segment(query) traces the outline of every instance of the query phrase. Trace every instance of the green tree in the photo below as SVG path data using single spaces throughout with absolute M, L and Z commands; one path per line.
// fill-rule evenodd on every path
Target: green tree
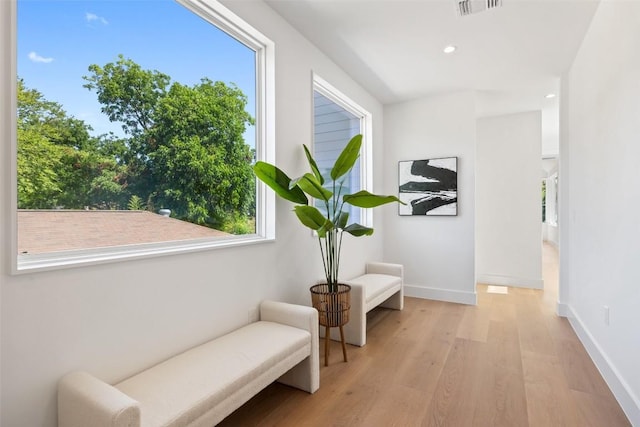
M 140 197 L 136 195 L 132 195 L 129 200 L 127 207 L 130 210 L 144 210 L 144 205 L 141 198 Z
M 64 190 L 59 200 L 60 205 L 69 208 L 81 208 L 88 206 L 100 209 L 117 209 L 126 205 L 127 195 L 121 182 L 124 167 L 118 165 L 115 159 L 104 155 L 96 150 L 79 150 L 68 148 L 63 153 L 61 161 L 64 166 L 57 174 Z
M 165 94 L 166 88 L 170 82 L 170 77 L 160 72 L 143 70 L 140 66 L 130 59 L 126 59 L 120 54 L 116 63 L 109 63 L 102 67 L 95 64 L 89 66 L 90 76 L 83 76 L 84 80 L 88 82 L 84 87 L 95 91 L 102 106 L 101 111 L 106 114 L 112 122 L 120 122 L 125 132 L 131 135 L 137 135 L 150 129 L 153 125 L 153 115 L 159 101 Z
M 235 213 L 252 216 L 255 203 L 255 181 L 251 168 L 252 152 L 244 142 L 243 135 L 246 123 L 253 123 L 251 116 L 245 111 L 246 97 L 238 88 L 228 86 L 223 83 L 204 79 L 199 84 L 189 87 L 174 82 L 166 97 L 162 99 L 157 111 L 156 126 L 152 135 L 158 144 L 158 149 L 150 155 L 153 166 L 152 171 L 153 181 L 156 185 L 156 201 L 166 206 L 175 206 L 176 215 L 197 223 L 210 223 L 217 226 L 231 220 Z
M 44 136 L 34 129 L 25 129 L 18 126 L 17 133 L 18 142 L 17 151 L 17 164 L 18 208 L 42 209 L 55 207 L 62 190 L 58 179 L 57 172 L 60 168 L 62 154 L 60 148 L 51 142 Z
M 118 182 L 122 169 L 108 152 L 111 140 L 104 138 L 94 138 L 90 136 L 91 127 L 80 120 L 68 115 L 58 103 L 46 100 L 38 90 L 26 88 L 23 79 L 18 79 L 17 89 L 18 191 L 18 207 L 22 209 L 49 209 L 59 207 L 78 209 L 87 206 L 106 206 L 113 208 L 118 206 L 123 193 L 123 187 Z
M 166 74 L 142 69 L 138 64 L 120 55 L 116 62 L 100 66 L 94 64 L 89 67 L 90 75 L 85 77 L 85 87 L 96 92 L 103 111 L 108 115 L 110 120 L 122 123 L 123 129 L 129 136 L 120 160 L 126 168 L 127 189 L 130 193 L 141 197 L 149 208 L 169 207 L 177 218 L 222 229 L 226 223 L 237 223 L 239 215 L 249 221 L 249 217 L 255 214 L 255 181 L 251 168 L 253 153 L 242 137 L 246 126 L 255 122 L 245 110 L 247 98 L 238 87 L 205 79 L 191 87 L 172 81 Z

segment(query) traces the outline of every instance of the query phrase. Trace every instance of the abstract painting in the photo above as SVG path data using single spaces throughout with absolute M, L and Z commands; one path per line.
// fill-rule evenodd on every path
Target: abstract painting
M 430 216 L 441 215 L 457 215 L 457 157 L 448 157 L 422 160 L 404 161 L 399 161 L 399 197 L 406 205 L 399 204 L 399 215 L 426 215 Z

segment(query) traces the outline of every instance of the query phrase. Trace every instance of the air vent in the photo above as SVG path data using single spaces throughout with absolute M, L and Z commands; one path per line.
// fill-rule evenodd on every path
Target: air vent
M 502 6 L 502 0 L 455 0 L 457 5 L 456 9 L 459 16 L 464 16 L 481 12 L 482 11 L 495 8 Z

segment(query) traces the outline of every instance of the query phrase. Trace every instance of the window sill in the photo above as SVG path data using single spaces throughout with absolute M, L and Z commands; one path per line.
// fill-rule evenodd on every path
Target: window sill
M 18 274 L 54 270 L 141 259 L 205 251 L 233 247 L 272 242 L 276 240 L 254 234 L 222 239 L 202 239 L 123 246 L 107 248 L 99 248 L 87 250 L 64 251 L 40 254 L 18 254 L 13 274 Z

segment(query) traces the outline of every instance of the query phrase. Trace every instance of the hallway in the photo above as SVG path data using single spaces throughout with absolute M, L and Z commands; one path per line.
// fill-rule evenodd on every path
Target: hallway
M 470 306 L 406 297 L 404 312 L 376 308 L 369 316 L 367 345 L 361 348 L 348 346 L 349 363 L 342 363 L 339 343 L 333 341 L 329 367 L 321 366 L 321 388 L 313 395 L 274 383 L 225 420 L 221 426 L 467 426 L 616 427 L 630 424 L 566 319 L 557 317 L 555 313 L 558 283 L 557 252 L 553 246 L 545 245 L 543 254 L 546 291 L 478 285 L 478 306 Z
M 558 300 L 559 286 L 559 255 L 557 247 L 546 242 L 543 242 L 542 249 L 542 269 L 544 284 L 544 301 L 555 309 Z

